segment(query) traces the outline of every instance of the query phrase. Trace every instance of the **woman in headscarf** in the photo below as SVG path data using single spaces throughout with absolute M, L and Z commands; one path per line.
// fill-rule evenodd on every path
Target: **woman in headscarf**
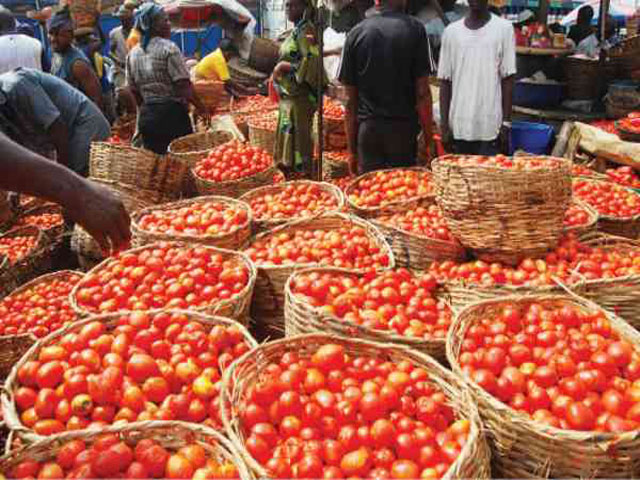
M 144 148 L 159 154 L 166 153 L 168 145 L 176 138 L 193 133 L 188 107 L 191 102 L 201 115 L 206 115 L 206 109 L 197 96 L 193 88 L 183 56 L 177 46 L 169 40 L 171 32 L 168 16 L 160 6 L 153 3 L 145 3 L 136 11 L 136 29 L 140 32 L 141 42 L 132 49 L 127 59 L 126 70 L 127 81 L 140 105 L 138 126 Z
M 274 85 L 280 98 L 275 160 L 289 175 L 295 170 L 302 171 L 305 176 L 310 176 L 312 172 L 312 156 L 313 152 L 312 131 L 313 116 L 316 110 L 319 80 L 324 88 L 327 83 L 321 56 L 315 39 L 315 27 L 311 20 L 313 11 L 307 0 L 287 0 L 286 5 L 288 19 L 296 25 L 281 47 L 279 61 L 273 72 Z M 320 81 L 318 69 L 322 69 L 322 76 Z

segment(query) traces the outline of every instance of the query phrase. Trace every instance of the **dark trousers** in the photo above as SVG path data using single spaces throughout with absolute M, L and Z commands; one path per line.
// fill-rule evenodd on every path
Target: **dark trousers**
M 408 167 L 416 166 L 418 122 L 401 120 L 371 119 L 359 123 L 358 136 L 358 146 L 359 174 L 387 168 Z
M 461 155 L 474 155 L 493 156 L 499 154 L 498 139 L 490 141 L 474 141 L 454 140 L 453 144 L 454 152 Z
M 168 101 L 160 103 L 143 103 L 140 110 L 139 119 L 139 132 L 142 138 L 143 147 L 158 154 L 165 154 L 170 143 L 175 139 L 193 133 L 193 129 L 189 115 L 187 106 L 182 103 L 175 101 Z

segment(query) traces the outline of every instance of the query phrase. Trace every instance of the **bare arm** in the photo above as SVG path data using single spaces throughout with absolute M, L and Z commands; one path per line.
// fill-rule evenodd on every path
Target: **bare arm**
M 69 149 L 68 142 L 69 134 L 67 126 L 58 117 L 50 127 L 47 133 L 50 140 L 53 144 L 55 148 L 57 162 L 64 166 L 68 166 L 69 156 Z
M 427 159 L 431 159 L 430 148 L 431 141 L 433 134 L 433 122 L 432 99 L 428 76 L 418 78 L 416 85 L 416 107 L 420 123 L 424 133 L 426 148 L 427 146 Z
M 122 203 L 107 190 L 82 178 L 70 170 L 54 162 L 48 160 L 18 145 L 0 133 L 0 188 L 14 191 L 44 198 L 62 205 L 67 211 L 70 217 L 85 228 L 96 240 L 104 251 L 109 251 L 110 246 L 117 250 L 126 246 L 130 240 L 129 217 Z
M 80 88 L 84 94 L 94 102 L 98 108 L 102 109 L 102 95 L 100 83 L 98 77 L 88 64 L 83 61 L 76 61 L 72 68 L 72 73 L 75 79 L 78 81 Z
M 450 80 L 441 80 L 440 91 L 440 104 L 441 126 L 441 130 L 443 142 L 447 144 L 453 140 L 449 123 L 449 116 L 452 93 L 452 84 Z
M 511 121 L 512 116 L 512 112 L 513 90 L 516 76 L 512 75 L 502 79 L 501 83 L 502 97 L 502 107 L 503 121 Z
M 351 157 L 350 162 L 350 173 L 354 175 L 357 174 L 357 148 L 358 126 L 357 112 L 358 110 L 358 92 L 356 87 L 350 86 L 345 87 L 347 100 L 346 104 L 345 125 L 348 149 Z

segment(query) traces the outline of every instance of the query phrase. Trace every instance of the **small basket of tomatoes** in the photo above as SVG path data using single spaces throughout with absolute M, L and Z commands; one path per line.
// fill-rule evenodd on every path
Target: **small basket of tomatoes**
M 573 180 L 573 192 L 574 196 L 588 204 L 598 212 L 598 230 L 614 235 L 636 239 L 640 236 L 640 193 L 612 182 L 581 178 Z
M 400 168 L 374 171 L 364 174 L 358 177 L 349 184 L 345 191 L 349 209 L 359 216 L 366 218 L 374 217 L 383 213 L 408 210 L 421 205 L 434 203 L 435 195 L 435 187 L 430 170 L 420 167 Z
M 313 268 L 297 271 L 290 276 L 285 288 L 285 331 L 287 336 L 310 333 L 322 333 L 407 346 L 432 357 L 441 362 L 445 362 L 445 338 L 452 319 L 452 312 L 443 293 L 432 276 L 427 274 L 415 274 L 405 269 L 397 269 L 374 272 L 358 273 L 338 268 Z
M 437 159 L 432 164 L 437 191 L 437 201 L 454 236 L 482 260 L 516 264 L 524 258 L 544 255 L 548 249 L 555 247 L 562 232 L 564 215 L 571 201 L 571 161 L 567 159 L 541 156 L 494 157 L 459 155 L 448 155 Z
M 268 112 L 260 112 L 253 115 L 247 119 L 249 135 L 249 143 L 254 146 L 262 149 L 272 155 L 274 154 L 275 150 L 277 124 L 278 120 L 278 111 L 270 111 Z
M 2 398 L 3 416 L 9 428 L 25 441 L 31 442 L 72 430 L 101 429 L 124 422 L 130 423 L 154 420 L 186 421 L 217 429 L 221 429 L 220 404 L 221 376 L 232 362 L 258 345 L 245 327 L 231 319 L 182 310 L 150 310 L 127 313 L 116 313 L 89 317 L 58 330 L 35 343 L 13 368 L 4 386 Z
M 459 312 L 447 337 L 447 356 L 455 374 L 466 381 L 479 408 L 492 450 L 494 474 L 502 478 L 627 478 L 636 475 L 640 451 L 640 334 L 626 323 L 593 303 L 574 295 L 536 295 L 507 297 L 476 303 Z
M 588 204 L 579 200 L 573 199 L 571 204 L 565 213 L 564 224 L 564 228 L 565 232 L 573 232 L 580 234 L 596 230 L 599 217 L 598 212 Z
M 25 226 L 30 225 L 38 227 L 47 237 L 51 242 L 56 243 L 60 242 L 65 230 L 65 222 L 62 207 L 54 204 L 35 207 L 26 211 L 19 216 L 15 222 L 15 226 Z
M 297 336 L 264 344 L 242 357 L 227 370 L 223 378 L 223 417 L 226 433 L 257 477 L 281 479 L 302 478 L 490 478 L 488 451 L 476 407 L 458 379 L 429 356 L 402 346 L 317 334 Z
M 252 219 L 251 210 L 246 203 L 229 197 L 213 196 L 206 196 L 146 208 L 133 213 L 131 227 L 133 245 L 137 247 L 160 241 L 179 241 L 235 250 L 243 246 L 250 236 Z
M 91 478 L 100 479 L 125 478 L 209 478 L 251 480 L 247 467 L 231 443 L 215 430 L 199 425 L 176 421 L 146 421 L 110 427 L 90 432 L 86 431 L 68 432 L 54 437 L 43 439 L 35 443 L 10 452 L 0 460 L 0 473 L 6 478 Z
M 290 275 L 300 269 L 319 266 L 332 266 L 357 271 L 392 268 L 395 264 L 392 251 L 381 233 L 371 224 L 357 217 L 337 212 L 329 212 L 318 216 L 289 222 L 257 235 L 247 246 L 244 252 L 257 266 L 257 275 L 251 309 L 253 318 L 260 321 L 267 333 L 282 336 L 284 331 L 285 286 Z
M 239 252 L 201 245 L 188 244 L 181 242 L 158 242 L 118 253 L 93 268 L 73 290 L 70 297 L 72 306 L 79 315 L 85 316 L 90 314 L 124 312 L 162 308 L 178 308 L 225 316 L 246 322 L 256 276 L 256 268 L 246 255 Z
M 0 255 L 7 258 L 7 263 L 0 266 L 0 289 L 7 289 L 4 293 L 8 293 L 15 288 L 49 270 L 51 264 L 50 249 L 50 241 L 38 227 L 30 225 L 16 227 L 0 236 Z
M 237 198 L 255 188 L 272 184 L 276 170 L 274 166 L 272 153 L 261 148 L 234 140 L 212 150 L 208 156 L 198 161 L 192 172 L 195 179 L 197 191 L 201 195 L 217 195 Z
M 447 260 L 460 261 L 466 259 L 466 252 L 460 243 L 450 232 L 442 213 L 436 204 L 417 206 L 413 208 L 401 211 L 384 213 L 370 220 L 384 235 L 392 249 L 398 266 L 419 270 L 426 270 L 433 261 L 440 260 Z
M 337 187 L 328 183 L 303 180 L 294 181 L 260 187 L 246 193 L 239 199 L 248 204 L 253 214 L 254 234 L 287 222 L 315 216 L 329 211 L 339 211 L 343 209 L 345 200 L 342 191 Z

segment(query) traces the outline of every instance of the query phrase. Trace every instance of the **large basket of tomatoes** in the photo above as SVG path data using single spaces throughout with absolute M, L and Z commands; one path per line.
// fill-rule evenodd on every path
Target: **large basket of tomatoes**
M 134 246 L 140 246 L 159 241 L 179 241 L 235 250 L 243 246 L 250 236 L 252 219 L 250 207 L 245 203 L 229 197 L 213 196 L 205 196 L 146 208 L 133 213 L 131 227 Z
M 117 423 L 153 420 L 176 420 L 202 424 L 217 429 L 221 427 L 219 412 L 221 375 L 232 362 L 257 345 L 254 339 L 242 325 L 230 319 L 181 310 L 152 310 L 142 312 L 120 313 L 95 316 L 69 325 L 38 341 L 13 368 L 5 384 L 2 399 L 3 416 L 9 427 L 27 442 L 71 430 L 104 428 Z
M 548 249 L 555 247 L 563 229 L 563 218 L 571 200 L 571 161 L 563 158 L 519 156 L 513 157 L 456 156 L 448 155 L 435 160 L 432 164 L 437 191 L 437 201 L 453 234 L 466 247 L 471 249 L 480 259 L 515 264 L 524 258 L 544 255 Z
M 4 379 L 8 374 L 15 364 L 36 340 L 78 319 L 69 302 L 69 295 L 72 289 L 81 279 L 83 274 L 73 271 L 59 271 L 41 276 L 23 285 L 12 292 L 0 301 L 0 378 Z
M 637 475 L 640 456 L 640 334 L 619 318 L 606 312 L 593 303 L 578 297 L 555 295 L 505 297 L 474 304 L 459 312 L 448 336 L 447 355 L 454 372 L 466 381 L 479 408 L 493 452 L 494 474 L 503 478 L 595 478 L 628 478 Z
M 192 172 L 195 179 L 197 191 L 201 195 L 218 195 L 236 198 L 253 189 L 273 183 L 273 179 L 276 172 L 273 162 L 272 154 L 261 148 L 234 140 L 212 150 L 207 157 L 197 162 Z
M 599 213 L 598 226 L 599 230 L 615 235 L 634 239 L 640 237 L 640 193 L 615 183 L 588 179 L 576 179 L 573 183 L 573 195 L 594 208 Z
M 323 154 L 323 178 L 326 180 L 345 177 L 349 175 L 349 165 L 351 154 L 345 150 L 325 152 Z
M 50 241 L 55 243 L 60 241 L 65 231 L 65 220 L 64 222 L 62 207 L 55 204 L 48 204 L 35 207 L 28 210 L 21 214 L 16 221 L 15 226 L 25 226 L 30 225 L 39 228 L 47 236 Z
M 330 212 L 319 216 L 290 222 L 258 235 L 252 240 L 244 251 L 257 266 L 257 275 L 251 309 L 253 318 L 261 321 L 262 325 L 268 333 L 281 336 L 284 332 L 284 319 L 285 285 L 290 275 L 300 269 L 318 266 L 331 266 L 345 268 L 354 271 L 391 268 L 395 265 L 392 251 L 379 231 L 371 224 L 357 217 L 336 212 Z
M 232 113 L 232 117 L 239 130 L 248 138 L 249 134 L 248 124 L 247 123 L 249 118 L 261 112 L 269 112 L 277 110 L 278 105 L 272 101 L 269 97 L 260 95 L 254 95 L 237 100 L 232 98 L 230 106 L 230 110 Z
M 262 149 L 272 155 L 273 155 L 275 150 L 277 123 L 278 119 L 278 113 L 274 111 L 262 113 L 257 113 L 249 118 L 247 121 L 249 136 L 249 143 L 254 146 Z
M 184 162 L 178 161 L 171 155 L 159 155 L 149 151 L 126 145 L 103 142 L 94 142 L 91 146 L 89 176 L 93 179 L 127 185 L 151 192 L 156 198 L 159 194 L 166 201 L 179 198 L 186 178 L 189 172 L 188 165 Z M 158 201 L 154 197 L 153 204 Z
M 564 222 L 564 228 L 565 232 L 573 232 L 579 235 L 596 230 L 599 218 L 599 215 L 597 211 L 587 203 L 579 200 L 573 199 L 571 204 L 565 213 Z
M 233 135 L 227 131 L 220 130 L 218 131 L 210 131 L 198 133 L 194 133 L 174 140 L 169 145 L 168 150 L 174 157 L 188 164 L 190 169 L 194 167 L 197 161 L 207 156 L 210 150 L 218 146 L 233 140 Z
M 6 478 L 87 478 L 101 479 L 126 478 L 178 478 L 182 479 L 209 478 L 251 480 L 248 468 L 231 443 L 215 430 L 199 425 L 176 421 L 148 421 L 109 427 L 96 431 L 75 431 L 45 439 L 11 452 L 0 459 L 0 473 Z
M 419 167 L 412 168 L 399 168 L 370 172 L 358 177 L 347 186 L 345 192 L 349 209 L 359 216 L 366 218 L 374 217 L 383 213 L 401 211 L 411 209 L 421 205 L 434 203 L 435 189 L 430 170 Z
M 285 331 L 287 336 L 310 333 L 323 333 L 407 346 L 430 356 L 441 362 L 445 361 L 445 339 L 452 317 L 451 309 L 433 277 L 427 274 L 414 274 L 405 269 L 389 270 L 377 272 L 357 273 L 344 269 L 334 268 L 315 268 L 298 271 L 291 275 L 286 285 L 285 296 Z
M 337 187 L 328 183 L 303 180 L 299 180 L 261 187 L 245 193 L 240 199 L 248 204 L 252 210 L 254 231 L 258 232 L 270 229 L 287 222 L 310 217 L 332 211 L 339 211 L 343 209 L 345 200 L 342 191 Z
M 370 220 L 384 235 L 392 249 L 398 266 L 419 270 L 426 270 L 433 261 L 440 260 L 448 260 L 459 261 L 465 259 L 466 253 L 463 247 L 453 236 L 449 230 L 446 221 L 437 205 L 418 206 L 402 211 L 384 213 Z
M 224 375 L 223 419 L 227 434 L 257 477 L 285 479 L 297 478 L 490 478 L 488 451 L 476 407 L 458 379 L 429 356 L 402 346 L 341 338 L 329 335 L 313 334 L 296 336 L 262 345 L 235 362 Z
M 156 308 L 180 308 L 229 317 L 246 323 L 256 275 L 256 268 L 246 255 L 235 251 L 200 245 L 187 244 L 180 242 L 158 242 L 119 253 L 105 260 L 89 272 L 79 284 L 75 286 L 70 298 L 72 306 L 79 315 L 135 311 Z
M 10 289 L 5 294 L 22 284 L 49 270 L 51 262 L 50 251 L 50 241 L 38 227 L 28 225 L 14 228 L 0 236 L 0 256 L 7 256 L 8 262 L 0 267 L 1 284 Z

